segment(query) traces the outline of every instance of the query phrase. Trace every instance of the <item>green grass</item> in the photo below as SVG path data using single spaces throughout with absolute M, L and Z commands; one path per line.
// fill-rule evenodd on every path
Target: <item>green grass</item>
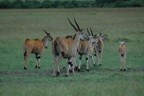
M 12 94 L 16 96 L 24 96 L 28 95 L 35 96 L 85 96 L 144 96 L 144 82 L 143 84 L 144 78 L 144 49 L 144 12 L 143 8 L 114 8 L 98 8 L 96 9 L 18 9 L 0 10 L 0 87 L 0 96 L 11 96 Z M 60 65 L 62 75 L 58 78 L 52 76 L 52 69 L 53 71 L 52 62 L 51 46 L 50 42 L 48 50 L 45 49 L 41 61 L 41 69 L 39 70 L 35 69 L 35 56 L 30 54 L 28 61 L 28 70 L 23 70 L 24 61 L 23 58 L 23 41 L 27 38 L 42 38 L 45 34 L 41 31 L 44 29 L 51 33 L 53 37 L 70 35 L 74 34 L 74 30 L 67 21 L 67 16 L 71 19 L 75 17 L 82 28 L 84 28 L 84 32 L 86 32 L 86 27 L 92 27 L 95 33 L 101 32 L 108 35 L 108 40 L 105 40 L 104 42 L 103 65 L 95 68 L 90 63 L 90 72 L 86 72 L 84 63 L 83 68 L 81 73 L 71 74 L 68 78 L 64 77 L 66 70 L 62 68 L 65 62 L 63 59 Z M 119 63 L 118 48 L 120 40 L 125 40 L 127 47 L 127 63 L 126 65 L 128 69 L 127 72 L 119 72 Z M 85 61 L 83 58 L 83 64 Z

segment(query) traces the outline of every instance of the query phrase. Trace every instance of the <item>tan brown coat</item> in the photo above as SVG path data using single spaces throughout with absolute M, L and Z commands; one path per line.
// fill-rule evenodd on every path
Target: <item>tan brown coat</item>
M 53 75 L 59 76 L 60 73 L 59 64 L 58 64 L 61 58 L 67 59 L 68 63 L 67 61 L 68 64 L 66 76 L 70 75 L 69 74 L 69 70 L 71 66 L 72 68 L 73 74 L 74 72 L 74 68 L 73 64 L 74 65 L 73 63 L 75 60 L 77 53 L 77 49 L 81 38 L 82 40 L 83 36 L 82 29 L 80 29 L 78 24 L 77 23 L 75 19 L 74 18 L 75 25 L 73 25 L 71 21 L 68 18 L 68 20 L 71 25 L 75 30 L 76 32 L 73 39 L 68 37 L 58 37 L 52 42 L 52 46 L 53 62 L 54 68 Z
M 30 53 L 35 54 L 37 61 L 36 68 L 40 68 L 40 60 L 44 47 L 47 48 L 48 42 L 48 40 L 51 41 L 54 39 L 49 35 L 51 34 L 46 32 L 46 33 L 48 35 L 44 36 L 44 38 L 40 40 L 41 39 L 33 39 L 35 40 L 31 39 L 27 39 L 25 40 L 23 45 L 24 49 L 24 61 L 25 61 L 24 65 L 24 69 L 27 69 L 27 60 Z
M 120 70 L 122 71 L 126 71 L 126 66 L 125 68 L 126 60 L 126 47 L 125 42 L 120 42 L 119 49 L 120 63 L 121 67 L 120 65 Z

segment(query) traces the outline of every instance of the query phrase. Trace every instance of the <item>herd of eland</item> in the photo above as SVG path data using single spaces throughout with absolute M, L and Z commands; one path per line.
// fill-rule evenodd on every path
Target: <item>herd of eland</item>
M 84 33 L 82 27 L 81 29 L 75 18 L 74 17 L 74 22 L 73 24 L 69 18 L 67 18 L 70 25 L 74 28 L 75 32 L 72 36 L 58 37 L 57 36 L 54 40 L 53 38 L 50 33 L 49 34 L 46 30 L 42 30 L 44 31 L 46 35 L 41 39 L 26 39 L 24 42 L 24 64 L 24 69 L 27 69 L 27 60 L 30 53 L 35 54 L 36 59 L 36 63 L 37 62 L 35 67 L 40 69 L 40 61 L 42 53 L 44 48 L 47 48 L 48 44 L 48 41 L 52 41 L 52 47 L 53 65 L 53 75 L 55 76 L 59 76 L 60 74 L 60 72 L 59 63 L 62 58 L 67 60 L 66 64 L 67 68 L 67 71 L 66 76 L 69 76 L 69 72 L 73 72 L 74 75 L 75 71 L 76 71 L 80 72 L 81 68 L 82 60 L 82 56 L 85 55 L 86 57 L 86 70 L 89 71 L 89 61 L 91 58 L 94 66 L 95 68 L 96 64 L 96 58 L 98 58 L 98 65 L 101 65 L 102 63 L 103 45 L 104 47 L 103 40 L 104 37 L 103 37 L 102 33 L 96 34 L 94 34 L 91 28 L 86 28 L 87 33 Z M 120 42 L 119 48 L 120 64 L 120 70 L 122 71 L 126 71 L 125 62 L 126 64 L 126 47 L 125 42 Z M 77 66 L 76 61 L 76 57 L 79 56 L 79 63 Z

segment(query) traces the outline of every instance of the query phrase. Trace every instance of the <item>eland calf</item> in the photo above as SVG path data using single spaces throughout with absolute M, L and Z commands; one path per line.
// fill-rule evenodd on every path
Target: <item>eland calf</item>
M 121 65 L 120 70 L 122 71 L 126 71 L 125 62 L 126 64 L 126 47 L 125 42 L 120 42 L 119 49 L 120 63 Z
M 37 63 L 35 67 L 40 69 L 40 60 L 44 47 L 47 48 L 48 44 L 48 41 L 52 41 L 53 39 L 51 35 L 49 34 L 51 33 L 49 33 L 44 30 L 45 34 L 46 32 L 46 36 L 44 36 L 41 40 L 39 39 L 31 40 L 33 39 L 26 39 L 24 42 L 24 61 L 25 61 L 24 65 L 24 69 L 27 69 L 27 60 L 30 53 L 35 54 L 37 61 Z

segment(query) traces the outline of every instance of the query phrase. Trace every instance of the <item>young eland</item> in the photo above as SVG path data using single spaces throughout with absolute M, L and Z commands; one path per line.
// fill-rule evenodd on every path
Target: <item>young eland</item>
M 24 69 L 27 69 L 27 60 L 30 53 L 35 54 L 37 61 L 37 63 L 35 67 L 40 69 L 40 60 L 44 47 L 47 48 L 48 44 L 48 41 L 52 41 L 53 39 L 51 35 L 49 34 L 51 33 L 49 33 L 44 30 L 45 34 L 46 32 L 46 36 L 44 36 L 41 40 L 39 39 L 33 39 L 35 40 L 30 39 L 26 39 L 24 42 L 24 61 L 25 61 L 24 65 Z
M 119 49 L 120 63 L 121 65 L 120 70 L 122 71 L 126 71 L 125 62 L 126 64 L 126 47 L 125 42 L 120 42 Z

